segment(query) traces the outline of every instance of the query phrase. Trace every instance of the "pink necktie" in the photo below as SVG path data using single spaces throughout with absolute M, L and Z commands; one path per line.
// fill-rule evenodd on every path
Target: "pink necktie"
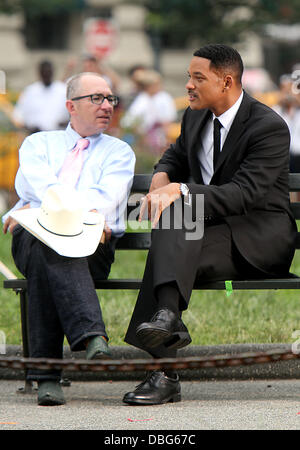
M 77 141 L 76 145 L 71 152 L 68 153 L 64 161 L 62 168 L 58 177 L 59 181 L 70 185 L 74 187 L 76 184 L 80 175 L 83 163 L 83 150 L 87 148 L 89 144 L 89 140 L 82 138 Z

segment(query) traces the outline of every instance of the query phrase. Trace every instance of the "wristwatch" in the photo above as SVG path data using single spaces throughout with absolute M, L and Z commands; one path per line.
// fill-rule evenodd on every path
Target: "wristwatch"
M 190 192 L 188 186 L 186 184 L 182 183 L 180 183 L 180 189 L 181 195 L 185 197 L 189 195 Z

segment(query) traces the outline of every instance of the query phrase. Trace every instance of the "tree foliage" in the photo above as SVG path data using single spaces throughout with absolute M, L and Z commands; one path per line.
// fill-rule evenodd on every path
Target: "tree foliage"
M 192 40 L 197 40 L 201 42 L 220 42 L 235 43 L 239 41 L 245 31 L 251 30 L 262 34 L 263 26 L 268 23 L 292 24 L 300 22 L 300 0 L 294 0 L 122 0 L 126 3 L 144 4 L 148 10 L 146 25 L 149 32 L 152 36 L 160 38 L 166 44 L 170 46 L 182 46 Z M 21 11 L 29 18 L 45 15 L 56 15 L 62 13 L 70 13 L 86 6 L 86 0 L 0 0 L 0 12 L 9 13 Z
M 243 33 L 250 30 L 261 33 L 265 24 L 270 23 L 279 23 L 290 24 L 300 22 L 300 0 L 176 0 L 144 0 L 144 4 L 149 11 L 147 18 L 147 26 L 150 33 L 154 35 L 158 35 L 170 45 L 177 46 L 187 42 L 191 39 L 202 41 L 207 41 L 234 43 L 240 40 Z

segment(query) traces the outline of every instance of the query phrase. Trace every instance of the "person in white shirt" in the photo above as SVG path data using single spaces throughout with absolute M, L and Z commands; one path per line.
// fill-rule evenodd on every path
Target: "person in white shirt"
M 285 74 L 280 77 L 280 97 L 278 103 L 273 108 L 285 121 L 288 125 L 291 137 L 290 148 L 290 171 L 293 173 L 300 173 L 300 109 L 297 97 L 293 91 L 293 87 L 294 81 L 292 75 Z M 298 198 L 300 196 L 296 195 L 294 196 Z
M 172 97 L 169 93 L 162 89 L 160 74 L 156 71 L 144 69 L 136 72 L 135 81 L 140 87 L 141 91 L 133 101 L 124 115 L 121 121 L 122 128 L 131 128 L 136 131 L 139 135 L 144 136 L 145 143 L 153 152 L 158 152 L 166 146 L 167 142 L 167 131 L 169 124 L 176 119 L 177 115 L 175 103 Z
M 66 87 L 65 83 L 59 80 L 53 80 L 53 64 L 47 60 L 40 63 L 38 68 L 40 80 L 33 83 L 26 87 L 19 97 L 13 112 L 14 119 L 19 125 L 25 127 L 29 133 L 40 131 L 44 131 L 60 129 L 64 128 L 68 122 L 69 115 L 65 105 L 66 99 Z
M 108 84 L 100 75 L 93 73 L 83 73 L 73 77 L 68 81 L 66 106 L 70 115 L 70 122 L 65 130 L 49 131 L 32 134 L 26 138 L 20 149 L 20 165 L 16 178 L 15 186 L 20 199 L 13 209 L 35 208 L 40 206 L 45 193 L 50 186 L 62 185 L 59 176 L 65 159 L 74 147 L 77 141 L 84 138 L 90 142 L 84 152 L 83 166 L 75 189 L 85 197 L 87 211 L 101 212 L 105 217 L 106 223 L 105 242 L 100 243 L 95 253 L 87 257 L 65 257 L 58 254 L 19 225 L 10 215 L 10 210 L 3 218 L 3 231 L 13 233 L 12 252 L 17 267 L 27 279 L 28 287 L 28 306 L 30 357 L 42 358 L 62 358 L 64 334 L 67 338 L 72 351 L 86 350 L 87 359 L 109 356 L 108 339 L 93 279 L 107 279 L 113 259 L 117 238 L 124 233 L 124 221 L 123 217 L 134 174 L 135 156 L 128 144 L 116 138 L 103 133 L 108 127 L 112 118 L 114 106 L 118 104 L 118 97 L 113 94 Z M 38 404 L 43 405 L 57 405 L 65 403 L 60 383 L 61 372 L 57 370 L 28 370 L 27 379 L 38 381 Z

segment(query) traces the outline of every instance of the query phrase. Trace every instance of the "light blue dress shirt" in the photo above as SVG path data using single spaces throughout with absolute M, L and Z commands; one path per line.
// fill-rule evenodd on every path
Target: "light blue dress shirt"
M 112 230 L 112 235 L 121 236 L 125 228 L 124 217 L 128 196 L 132 185 L 135 163 L 135 154 L 128 144 L 114 137 L 102 133 L 86 137 L 91 142 L 84 152 L 84 163 L 81 174 L 75 189 L 81 192 L 86 200 L 86 211 L 96 209 L 105 216 L 106 223 Z M 81 137 L 69 124 L 65 130 L 50 131 L 34 133 L 25 139 L 19 151 L 19 161 L 20 165 L 15 180 L 15 188 L 20 199 L 14 207 L 3 216 L 3 223 L 12 211 L 21 207 L 28 203 L 34 208 L 39 207 L 46 191 L 51 186 L 59 183 L 58 175 L 68 152 L 72 150 Z

